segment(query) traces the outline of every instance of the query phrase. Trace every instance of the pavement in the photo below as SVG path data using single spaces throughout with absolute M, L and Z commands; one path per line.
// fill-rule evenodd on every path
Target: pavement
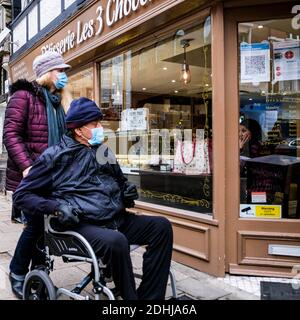
M 271 278 L 246 277 L 227 275 L 223 278 L 217 278 L 179 263 L 172 261 L 172 269 L 175 275 L 178 295 L 183 300 L 189 299 L 196 300 L 260 300 L 260 281 L 263 280 L 273 281 Z M 15 247 L 24 225 L 12 223 L 10 219 L 11 209 L 11 198 L 0 193 L 0 300 L 17 300 L 11 290 L 8 278 L 9 268 L 9 264 L 14 252 Z M 90 265 L 86 263 L 64 263 L 61 258 L 55 257 L 54 270 L 51 274 L 51 278 L 54 284 L 58 287 L 70 288 L 80 281 L 90 270 Z M 135 273 L 142 274 L 142 260 L 143 248 L 139 248 L 131 253 Z M 171 298 L 171 288 L 169 283 L 166 294 L 166 299 Z M 85 293 L 91 296 L 91 287 L 88 287 Z M 137 279 L 137 286 L 140 280 Z

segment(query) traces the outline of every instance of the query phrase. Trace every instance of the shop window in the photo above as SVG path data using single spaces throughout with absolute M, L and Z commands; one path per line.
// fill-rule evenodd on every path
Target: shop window
M 211 118 L 212 112 L 210 20 L 206 20 L 204 23 L 176 30 L 166 38 L 158 39 L 156 43 L 137 47 L 100 63 L 100 103 L 104 116 L 103 124 L 108 138 L 107 142 L 116 152 L 119 164 L 129 180 L 138 186 L 141 201 L 201 213 L 212 214 L 212 125 Z
M 73 98 L 76 99 L 83 96 L 88 98 L 90 99 L 94 99 L 93 92 L 93 68 L 91 67 L 92 68 L 87 68 L 69 76 L 69 87 Z
M 239 131 L 240 153 L 240 194 L 241 198 L 240 217 L 249 218 L 279 219 L 284 218 L 300 218 L 300 117 L 300 43 L 299 39 L 300 31 L 293 29 L 292 19 L 273 20 L 239 23 L 240 80 L 240 118 Z

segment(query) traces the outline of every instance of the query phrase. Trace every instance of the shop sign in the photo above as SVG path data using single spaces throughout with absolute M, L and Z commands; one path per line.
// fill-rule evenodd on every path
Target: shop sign
M 58 31 L 52 34 L 40 44 L 27 51 L 9 63 L 12 81 L 22 78 L 30 80 L 34 80 L 34 74 L 32 68 L 32 63 L 35 57 L 47 51 L 56 51 L 63 55 L 66 62 L 76 65 L 81 62 L 80 56 L 85 54 L 111 40 L 120 36 L 129 30 L 150 19 L 159 13 L 178 4 L 178 0 L 104 0 L 94 1 L 83 10 Z
M 250 44 L 242 42 L 240 46 L 241 76 L 241 83 L 249 83 L 270 82 L 270 46 L 268 42 L 260 43 L 254 43 Z
M 123 20 L 131 15 L 135 12 L 138 12 L 140 8 L 144 7 L 154 2 L 154 0 L 108 0 L 105 6 L 101 4 L 97 6 L 94 13 L 94 17 L 89 17 L 90 19 L 86 21 L 78 20 L 76 24 L 76 30 L 68 30 L 64 38 L 54 43 L 45 44 L 41 49 L 43 53 L 50 50 L 63 54 L 74 48 L 74 47 L 83 43 L 87 40 L 91 38 L 100 36 L 102 34 L 105 27 L 111 28 L 118 22 Z
M 240 207 L 240 217 L 243 218 L 264 218 L 269 219 L 267 218 L 274 219 L 280 219 L 281 217 L 281 205 L 261 205 L 245 204 L 241 204 Z

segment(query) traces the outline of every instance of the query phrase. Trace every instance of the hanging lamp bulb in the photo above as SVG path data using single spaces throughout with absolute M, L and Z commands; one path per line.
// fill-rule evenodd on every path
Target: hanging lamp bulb
M 181 76 L 180 81 L 184 83 L 185 84 L 187 84 L 191 82 L 191 74 L 189 66 L 185 61 L 182 65 L 181 72 Z
M 185 85 L 191 82 L 191 73 L 189 65 L 187 62 L 186 55 L 186 47 L 190 46 L 189 45 L 189 42 L 193 39 L 184 39 L 182 40 L 181 41 L 181 46 L 183 47 L 184 51 L 184 60 L 181 68 L 181 72 L 180 81 L 184 83 Z

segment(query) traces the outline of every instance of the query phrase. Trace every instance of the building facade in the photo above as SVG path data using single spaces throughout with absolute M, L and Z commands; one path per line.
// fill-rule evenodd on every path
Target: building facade
M 11 25 L 12 32 L 13 52 L 10 61 L 10 76 L 12 81 L 22 78 L 33 79 L 32 62 L 36 56 L 48 50 L 60 52 L 72 67 L 69 73 L 70 87 L 74 98 L 85 96 L 95 100 L 104 112 L 103 124 L 107 137 L 107 143 L 115 152 L 123 171 L 139 188 L 140 197 L 132 211 L 137 213 L 163 215 L 172 222 L 174 233 L 174 246 L 173 259 L 202 271 L 219 276 L 228 273 L 293 277 L 300 263 L 300 164 L 299 158 L 300 106 L 299 86 L 300 80 L 300 6 L 294 1 L 249 0 L 245 1 L 167 0 L 118 0 L 92 1 L 42 0 L 29 2 Z

